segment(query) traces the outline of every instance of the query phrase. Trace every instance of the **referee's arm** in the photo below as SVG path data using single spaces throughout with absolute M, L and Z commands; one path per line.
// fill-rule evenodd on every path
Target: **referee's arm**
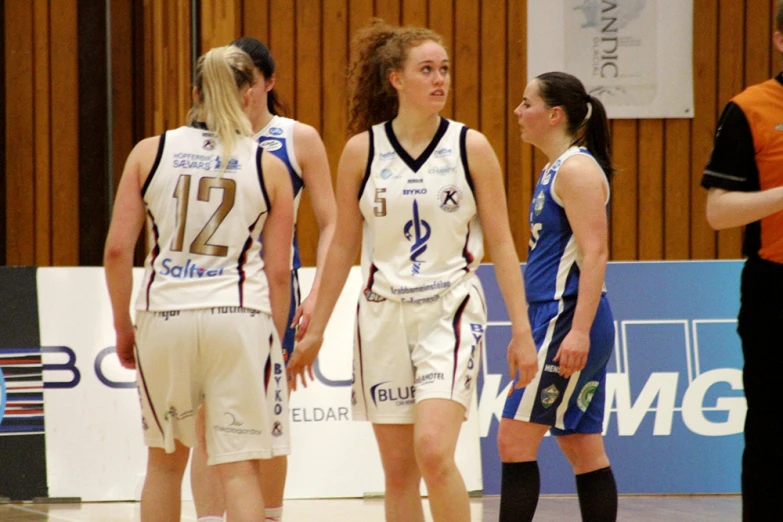
M 701 185 L 709 190 L 707 198 L 706 211 L 707 220 L 711 227 L 716 230 L 746 225 L 757 221 L 783 209 L 783 186 L 760 191 L 759 174 L 755 159 L 755 152 L 752 133 L 748 121 L 740 107 L 733 102 L 729 102 L 721 115 L 715 137 L 713 150 L 704 172 Z

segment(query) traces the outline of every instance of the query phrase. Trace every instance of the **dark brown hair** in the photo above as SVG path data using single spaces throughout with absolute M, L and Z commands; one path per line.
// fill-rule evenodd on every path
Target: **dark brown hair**
M 567 117 L 567 133 L 573 137 L 574 144 L 586 147 L 603 169 L 608 179 L 611 179 L 613 173 L 611 143 L 608 120 L 604 106 L 599 99 L 587 93 L 583 84 L 579 79 L 567 73 L 561 72 L 549 72 L 540 75 L 536 78 L 538 82 L 539 94 L 548 107 L 561 107 Z

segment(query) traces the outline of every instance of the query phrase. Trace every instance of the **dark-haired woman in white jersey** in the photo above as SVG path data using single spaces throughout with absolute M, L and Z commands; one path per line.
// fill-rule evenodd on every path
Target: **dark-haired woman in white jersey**
M 419 492 L 421 478 L 426 483 L 433 520 L 440 522 L 463 522 L 471 519 L 466 487 L 453 459 L 457 438 L 472 397 L 486 325 L 486 310 L 481 286 L 475 271 L 483 256 L 483 237 L 487 242 L 512 325 L 511 347 L 533 355 L 519 366 L 521 382 L 527 383 L 535 372 L 534 349 L 525 310 L 520 268 L 508 222 L 502 172 L 493 150 L 484 135 L 440 116 L 450 90 L 450 63 L 439 35 L 427 29 L 396 27 L 378 23 L 360 32 L 356 41 L 357 58 L 352 68 L 353 91 L 350 130 L 354 135 L 345 146 L 337 172 L 338 225 L 323 271 L 331 276 L 324 280 L 310 325 L 289 363 L 289 373 L 304 380 L 320 348 L 327 321 L 361 245 L 365 287 L 359 298 L 354 356 L 353 418 L 372 422 L 385 475 L 385 512 L 387 521 L 422 522 L 424 518 Z
M 253 65 L 248 55 L 236 47 L 214 48 L 199 59 L 189 125 L 140 142 L 130 154 L 118 189 L 104 259 L 117 336 L 116 350 L 124 367 L 137 369 L 145 443 L 150 449 L 141 505 L 141 521 L 179 520 L 181 481 L 196 434 L 195 411 L 203 400 L 207 424 L 206 443 L 209 463 L 217 468 L 230 520 L 254 522 L 264 518 L 264 506 L 259 484 L 259 461 L 288 453 L 288 418 L 283 361 L 279 340 L 285 330 L 289 299 L 289 260 L 293 213 L 292 189 L 284 165 L 252 140 L 250 123 L 246 114 L 254 82 Z M 136 303 L 136 325 L 130 315 L 133 255 L 145 218 L 148 226 L 150 250 L 145 263 L 145 273 Z

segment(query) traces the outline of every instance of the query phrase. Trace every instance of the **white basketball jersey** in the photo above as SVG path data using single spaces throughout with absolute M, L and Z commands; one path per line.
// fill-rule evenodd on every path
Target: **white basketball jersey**
M 145 275 L 137 301 L 137 309 L 153 311 L 183 310 L 224 306 L 238 306 L 271 313 L 267 281 L 261 256 L 259 237 L 270 206 L 261 169 L 261 149 L 255 140 L 246 137 L 238 140 L 226 170 L 218 177 L 223 148 L 215 133 L 193 127 L 182 127 L 162 134 L 156 159 L 142 192 L 147 212 L 148 231 L 150 235 L 150 251 L 145 261 Z
M 301 267 L 296 226 L 296 222 L 304 184 L 301 168 L 297 161 L 294 146 L 294 129 L 296 120 L 275 115 L 269 123 L 260 131 L 254 137 L 266 151 L 270 152 L 281 160 L 287 168 L 292 182 L 294 201 L 294 227 L 291 266 L 293 270 Z
M 376 125 L 370 131 L 370 145 L 368 165 L 359 195 L 360 209 L 364 218 L 362 269 L 366 283 L 365 294 L 370 300 L 384 298 L 405 302 L 422 302 L 434 300 L 477 268 L 483 256 L 483 239 L 467 161 L 466 142 L 467 126 L 443 118 L 438 131 L 425 151 L 415 160 L 402 148 L 395 136 L 390 122 Z

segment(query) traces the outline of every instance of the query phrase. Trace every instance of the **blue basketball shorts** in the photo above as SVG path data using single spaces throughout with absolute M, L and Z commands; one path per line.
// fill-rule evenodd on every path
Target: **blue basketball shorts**
M 602 433 L 604 416 L 606 369 L 615 344 L 615 330 L 613 316 L 605 294 L 600 301 L 590 333 L 590 348 L 585 368 L 567 378 L 559 375 L 559 363 L 554 360 L 563 340 L 571 329 L 576 303 L 575 297 L 544 303 L 534 303 L 529 306 L 528 312 L 534 339 L 538 353 L 538 371 L 532 382 L 525 388 L 516 389 L 512 386 L 503 410 L 502 417 L 551 426 L 552 435 L 565 435 L 575 433 Z

